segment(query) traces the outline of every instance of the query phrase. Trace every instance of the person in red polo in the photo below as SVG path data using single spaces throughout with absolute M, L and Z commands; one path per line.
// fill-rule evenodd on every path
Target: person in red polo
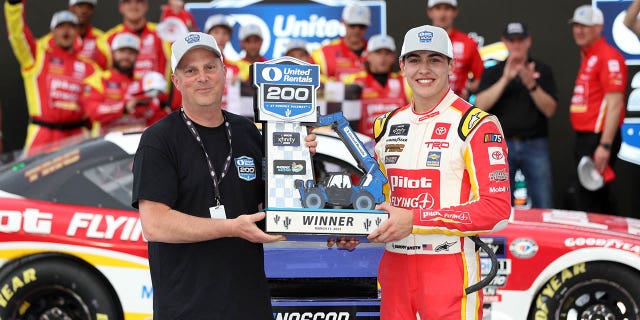
M 427 15 L 432 20 L 432 24 L 446 30 L 449 36 L 453 46 L 454 58 L 454 68 L 450 80 L 450 86 L 453 91 L 464 99 L 468 99 L 471 93 L 474 93 L 478 88 L 484 68 L 483 62 L 479 54 L 477 47 L 477 43 L 465 33 L 454 28 L 454 21 L 459 12 L 459 9 L 457 0 L 428 0 L 427 7 Z
M 602 12 L 597 8 L 590 5 L 584 5 L 577 8 L 569 22 L 572 26 L 573 35 L 576 45 L 580 48 L 581 58 L 581 64 L 576 79 L 570 109 L 570 118 L 573 129 L 576 133 L 575 146 L 575 156 L 577 161 L 584 156 L 592 158 L 596 168 L 600 173 L 604 173 L 607 168 L 612 166 L 621 142 L 619 129 L 624 118 L 625 108 L 624 97 L 627 84 L 627 72 L 623 56 L 615 49 L 607 43 L 601 35 L 604 21 Z M 591 191 L 584 188 L 576 179 L 572 179 L 570 193 L 574 195 L 571 209 L 608 213 L 613 211 L 608 183 L 598 190 Z

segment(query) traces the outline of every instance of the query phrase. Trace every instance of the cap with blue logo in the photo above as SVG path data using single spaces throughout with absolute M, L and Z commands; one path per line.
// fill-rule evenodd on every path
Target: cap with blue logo
M 409 53 L 416 51 L 421 51 L 423 50 L 436 52 L 446 56 L 449 58 L 453 58 L 453 51 L 452 44 L 446 31 L 442 28 L 429 25 L 424 25 L 409 30 L 405 35 L 400 57 L 401 59 Z
M 207 49 L 213 52 L 223 60 L 221 52 L 213 36 L 205 33 L 197 32 L 190 32 L 184 37 L 174 42 L 171 47 L 172 52 L 171 55 L 171 64 L 172 70 L 174 73 L 180 61 L 187 52 L 195 48 L 202 48 Z
M 348 25 L 362 25 L 369 26 L 371 22 L 371 14 L 370 9 L 366 6 L 356 3 L 345 6 L 342 12 L 342 21 Z
M 207 33 L 213 28 L 217 26 L 222 26 L 230 30 L 234 29 L 233 28 L 232 24 L 226 16 L 222 14 L 216 14 L 211 16 L 206 20 L 205 25 L 203 31 Z
M 396 49 L 395 42 L 393 38 L 387 35 L 381 34 L 372 36 L 368 41 L 367 46 L 367 51 L 371 52 L 382 49 L 387 49 L 391 51 L 395 51 Z
M 63 10 L 65 11 L 59 11 L 55 13 L 52 17 L 50 25 L 50 29 L 53 30 L 59 25 L 63 23 L 71 23 L 75 25 L 78 25 L 79 21 L 75 14 L 74 14 L 67 10 Z
M 112 51 L 114 51 L 125 48 L 129 48 L 138 51 L 140 50 L 140 41 L 139 37 L 131 33 L 125 32 L 116 35 L 113 39 L 111 46 Z
M 250 36 L 254 35 L 262 39 L 263 38 L 261 29 L 258 25 L 254 24 L 252 24 L 242 25 L 239 31 L 239 38 L 242 42 L 243 41 Z
M 573 17 L 569 21 L 569 23 L 575 23 L 587 26 L 603 25 L 604 19 L 602 11 L 596 7 L 594 7 L 591 5 L 582 5 L 575 9 Z

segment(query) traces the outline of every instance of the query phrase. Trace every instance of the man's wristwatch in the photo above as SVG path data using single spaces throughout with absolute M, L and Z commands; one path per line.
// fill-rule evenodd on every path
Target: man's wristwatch
M 610 151 L 612 146 L 611 145 L 610 143 L 600 143 L 599 146 L 601 146 L 605 149 L 609 151 Z

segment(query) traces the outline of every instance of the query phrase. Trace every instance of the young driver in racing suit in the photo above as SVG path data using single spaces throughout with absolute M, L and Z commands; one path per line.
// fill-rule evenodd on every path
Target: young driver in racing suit
M 464 289 L 480 281 L 479 256 L 474 242 L 467 236 L 493 231 L 506 226 L 510 213 L 510 201 L 507 150 L 497 118 L 467 103 L 450 89 L 448 75 L 453 67 L 451 43 L 444 29 L 426 25 L 409 30 L 405 36 L 400 58 L 400 66 L 414 95 L 413 100 L 409 105 L 379 117 L 374 125 L 376 140 L 375 154 L 389 181 L 388 202 L 376 207 L 389 213 L 389 219 L 368 236 L 370 241 L 386 243 L 386 249 L 380 262 L 379 275 L 382 296 L 381 319 L 423 319 L 482 319 L 482 291 L 466 294 Z

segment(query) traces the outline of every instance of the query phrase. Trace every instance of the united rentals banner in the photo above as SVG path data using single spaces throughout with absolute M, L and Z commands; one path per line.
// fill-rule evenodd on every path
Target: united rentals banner
M 354 1 L 338 0 L 322 0 L 294 3 L 260 3 L 263 1 L 249 0 L 218 0 L 207 3 L 186 3 L 185 8 L 192 13 L 200 30 L 203 30 L 207 18 L 214 14 L 225 14 L 233 26 L 231 40 L 224 50 L 224 56 L 231 60 L 239 60 L 243 55 L 239 42 L 238 32 L 241 26 L 249 24 L 259 25 L 264 36 L 260 53 L 269 59 L 281 57 L 284 53 L 286 46 L 290 39 L 295 38 L 304 39 L 307 43 L 307 49 L 311 51 L 332 40 L 341 37 L 345 32 L 344 26 L 341 21 L 342 10 L 345 6 Z M 366 39 L 373 35 L 387 32 L 386 23 L 386 1 L 360 1 L 359 3 L 370 7 L 372 24 L 367 28 Z

